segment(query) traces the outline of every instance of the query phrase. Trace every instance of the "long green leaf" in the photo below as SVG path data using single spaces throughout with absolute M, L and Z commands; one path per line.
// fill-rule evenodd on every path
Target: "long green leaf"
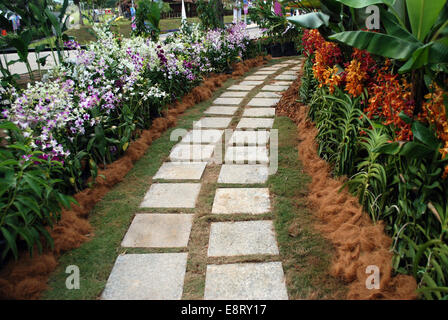
M 385 4 L 389 6 L 392 6 L 395 1 L 396 0 L 336 0 L 339 2 L 352 8 L 360 9 L 371 5 L 381 4 Z
M 447 0 L 407 0 L 406 3 L 410 22 L 413 34 L 418 40 L 423 41 L 426 37 L 434 24 L 437 20 L 439 15 Z
M 329 38 L 362 50 L 366 50 L 371 53 L 385 57 L 396 59 L 408 59 L 420 46 L 418 43 L 407 41 L 394 36 L 378 33 L 363 31 L 346 31 L 348 32 L 343 32 L 332 35 Z

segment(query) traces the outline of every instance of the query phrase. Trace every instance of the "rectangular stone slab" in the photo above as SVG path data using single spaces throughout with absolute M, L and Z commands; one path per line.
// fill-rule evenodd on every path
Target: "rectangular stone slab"
M 268 178 L 268 165 L 258 165 L 240 164 L 242 165 L 234 164 L 223 164 L 218 178 L 218 183 L 239 184 L 258 184 L 265 183 Z
M 122 247 L 155 248 L 164 248 L 187 247 L 194 214 L 160 214 L 146 213 L 144 214 L 136 214 L 121 244 Z
M 247 105 L 249 106 L 260 107 L 269 107 L 274 106 L 279 102 L 280 98 L 252 98 Z
M 211 129 L 193 129 L 186 134 L 181 141 L 181 143 L 190 144 L 215 144 L 221 140 L 224 131 L 223 130 Z
M 218 128 L 216 129 L 223 128 L 227 128 L 229 125 L 232 119 L 231 117 L 204 117 L 206 118 L 202 118 L 198 121 L 193 123 L 193 127 L 196 128 Z
M 233 85 L 229 87 L 228 86 L 228 90 L 243 91 L 249 91 L 255 88 L 255 85 Z
M 248 91 L 227 91 L 223 93 L 222 93 L 220 97 L 246 97 L 246 96 L 248 93 Z
M 205 112 L 204 110 L 204 114 L 221 115 L 233 115 L 238 109 L 238 107 L 220 106 L 210 106 Z
M 153 179 L 178 180 L 200 180 L 204 170 L 206 166 L 206 162 L 164 162 L 156 174 Z
M 208 145 L 196 144 L 188 144 L 180 143 L 175 145 L 172 150 L 169 156 L 170 160 L 174 162 L 180 162 L 184 161 L 191 162 L 206 162 L 211 160 L 215 147 L 214 145 L 206 144 Z
M 243 163 L 254 164 L 259 163 L 264 164 L 269 163 L 268 151 L 265 146 L 228 146 L 225 155 L 225 160 L 224 160 L 226 164 L 245 164 Z
M 262 254 L 271 255 L 279 255 L 274 228 L 272 221 L 263 220 L 265 221 L 251 221 L 229 222 L 219 222 L 211 224 L 208 251 L 208 257 L 214 257 L 248 255 Z
M 213 104 L 220 105 L 239 105 L 243 100 L 243 98 L 218 98 L 213 101 Z
M 287 70 L 283 72 L 282 71 L 282 75 L 296 75 L 297 77 L 297 72 L 293 70 Z
M 268 142 L 270 133 L 266 130 L 243 130 L 245 131 L 239 130 L 235 130 L 232 135 L 228 142 L 231 145 L 258 145 L 265 146 Z
M 250 75 L 252 76 L 248 76 L 243 79 L 246 80 L 252 80 L 259 81 L 263 81 L 268 77 L 265 75 Z
M 274 117 L 275 115 L 275 108 L 248 108 L 244 109 L 243 117 Z
M 290 75 L 286 74 L 282 74 L 275 77 L 276 80 L 295 80 L 297 79 L 297 75 Z
M 247 80 L 245 81 L 243 81 L 238 84 L 241 85 L 252 85 L 256 86 L 262 84 L 263 82 L 263 81 Z
M 256 94 L 258 95 L 255 95 L 255 98 L 279 98 L 279 100 L 282 96 L 283 95 L 274 92 L 266 91 L 262 91 Z
M 212 208 L 212 214 L 262 214 L 270 212 L 270 207 L 269 188 L 217 188 Z
M 276 72 L 276 68 L 275 70 L 268 70 L 262 69 L 258 71 L 253 74 L 254 75 L 270 75 L 275 73 Z
M 154 183 L 146 193 L 140 207 L 145 208 L 195 208 L 196 202 L 200 191 L 201 185 L 200 183 Z
M 293 82 L 294 81 L 273 81 L 269 84 L 277 86 L 285 86 L 289 87 Z
M 287 90 L 289 86 L 271 85 L 266 85 L 260 89 L 262 90 L 260 91 L 268 91 L 281 92 Z
M 245 263 L 233 264 L 211 265 L 207 266 L 204 296 L 204 300 L 288 300 L 288 297 L 283 270 L 281 262 L 268 262 L 266 263 Z
M 102 299 L 107 300 L 180 300 L 182 296 L 184 279 L 186 269 L 187 257 L 187 253 L 153 253 L 149 254 L 127 254 L 118 256 L 102 294 Z
M 274 119 L 254 118 L 241 118 L 241 119 L 237 126 L 238 129 L 245 128 L 255 129 L 258 128 L 272 128 L 274 121 Z

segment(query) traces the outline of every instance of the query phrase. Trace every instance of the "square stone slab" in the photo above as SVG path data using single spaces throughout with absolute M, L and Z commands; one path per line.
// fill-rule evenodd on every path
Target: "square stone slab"
M 238 107 L 220 106 L 210 106 L 204 113 L 204 114 L 223 115 L 233 115 L 238 109 Z
M 219 141 L 221 140 L 224 131 L 222 130 L 210 129 L 193 129 L 186 134 L 181 141 L 181 143 L 192 144 L 215 144 Z
M 243 79 L 247 80 L 251 80 L 262 81 L 266 79 L 268 77 L 265 75 L 250 75 L 252 76 L 248 76 Z
M 183 287 L 187 258 L 187 253 L 153 253 L 151 254 L 128 254 L 118 256 L 102 295 L 102 299 L 109 300 L 180 300 L 182 296 Z
M 278 94 L 274 92 L 266 91 L 264 92 L 262 91 L 256 94 L 255 98 L 277 98 L 279 99 L 283 96 L 280 94 Z
M 270 210 L 269 188 L 217 188 L 212 209 L 212 214 L 259 214 L 268 213 Z
M 243 81 L 238 84 L 243 85 L 252 85 L 256 86 L 262 84 L 263 82 L 263 81 L 247 80 L 245 81 Z
M 121 244 L 122 247 L 155 248 L 164 248 L 187 247 L 194 214 L 154 214 L 136 214 Z
M 231 117 L 204 117 L 206 118 L 202 118 L 198 121 L 193 123 L 193 127 L 196 128 L 227 128 L 229 125 L 232 119 Z
M 241 118 L 240 122 L 238 123 L 237 128 L 249 128 L 253 129 L 260 128 L 272 128 L 274 121 L 274 119 L 254 118 Z
M 274 117 L 275 115 L 275 108 L 247 108 L 244 110 L 243 117 Z
M 226 151 L 225 158 L 224 162 L 227 164 L 231 163 L 242 164 L 246 163 L 251 164 L 259 163 L 264 164 L 269 163 L 269 160 L 267 148 L 264 146 L 229 146 Z
M 202 161 L 206 162 L 211 160 L 215 147 L 214 145 L 206 144 L 208 145 L 196 144 L 188 144 L 180 143 L 173 147 L 169 157 L 171 161 L 176 162 L 186 161 L 191 162 L 202 162 Z
M 218 98 L 213 101 L 213 104 L 222 105 L 239 105 L 243 100 L 243 98 Z
M 229 145 L 264 145 L 268 144 L 270 132 L 266 130 L 259 130 L 255 131 L 251 130 L 246 130 L 244 131 L 238 130 L 234 131 L 229 141 Z
M 275 77 L 276 80 L 295 80 L 297 79 L 297 75 L 290 75 L 286 74 L 282 74 Z
M 288 300 L 288 296 L 281 262 L 269 262 L 265 263 L 247 263 L 233 264 L 211 265 L 207 265 L 204 299 L 207 300 Z
M 268 107 L 275 106 L 280 100 L 280 98 L 254 98 L 249 101 L 248 106 L 263 107 Z
M 218 178 L 218 183 L 241 184 L 250 184 L 265 183 L 268 178 L 268 167 L 265 165 L 254 165 L 244 164 L 240 165 L 234 164 L 223 164 Z
M 206 162 L 164 162 L 156 174 L 153 179 L 178 180 L 200 180 L 204 170 L 206 166 Z
M 262 90 L 260 91 L 268 91 L 281 92 L 287 90 L 289 86 L 271 85 L 266 85 L 260 89 Z
M 253 85 L 233 85 L 229 87 L 228 90 L 243 91 L 249 91 L 255 88 L 255 86 Z
M 261 69 L 260 70 L 254 73 L 253 75 L 270 75 L 275 73 L 276 72 L 276 68 L 275 70 L 271 70 Z
M 195 208 L 196 202 L 200 191 L 201 185 L 200 183 L 153 183 L 145 195 L 140 207 L 145 208 Z
M 220 222 L 211 224 L 208 252 L 208 257 L 232 256 L 258 254 L 262 254 L 279 255 L 274 228 L 272 221 L 242 221 L 240 222 Z
M 248 91 L 227 91 L 223 93 L 222 93 L 220 97 L 245 97 L 248 93 Z

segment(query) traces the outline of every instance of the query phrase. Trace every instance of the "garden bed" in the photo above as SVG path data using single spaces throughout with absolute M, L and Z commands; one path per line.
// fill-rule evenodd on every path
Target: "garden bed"
M 309 183 L 308 204 L 320 222 L 315 226 L 325 237 L 331 241 L 336 251 L 335 259 L 332 261 L 331 274 L 349 284 L 348 299 L 415 299 L 417 285 L 415 279 L 411 276 L 399 275 L 393 276 L 392 259 L 393 255 L 390 249 L 393 240 L 385 234 L 383 221 L 374 225 L 357 200 L 344 186 L 345 178 L 334 179 L 331 175 L 331 167 L 323 160 L 319 158 L 315 141 L 317 131 L 314 125 L 307 118 L 307 107 L 296 100 L 301 83 L 302 70 L 298 80 L 285 92 L 277 107 L 278 112 L 288 116 L 297 124 L 299 141 L 298 155 L 304 166 L 305 172 L 311 176 L 311 182 Z M 370 274 L 365 273 L 368 265 L 377 265 L 381 271 L 381 282 L 380 289 L 370 290 L 366 288 L 366 280 Z

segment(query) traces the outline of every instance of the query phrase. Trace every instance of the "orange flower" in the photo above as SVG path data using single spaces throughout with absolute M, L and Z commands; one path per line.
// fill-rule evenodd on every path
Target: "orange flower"
M 441 87 L 435 83 L 431 85 L 431 92 L 424 97 L 428 100 L 423 104 L 423 113 L 430 124 L 434 126 L 436 134 L 439 139 L 443 141 L 444 145 L 440 150 L 441 155 L 442 153 L 442 158 L 445 158 L 448 153 L 448 126 L 446 108 L 444 103 L 444 99 L 448 96 L 448 93 L 444 91 Z M 445 171 L 447 170 L 445 167 Z
M 402 120 L 398 115 L 402 112 L 411 117 L 413 116 L 414 107 L 414 103 L 411 98 L 411 86 L 405 79 L 391 73 L 389 69 L 390 65 L 386 60 L 386 65 L 377 72 L 373 85 L 369 87 L 369 97 L 368 104 L 364 111 L 370 119 L 377 119 L 382 121 L 384 125 L 393 125 L 395 129 L 397 141 L 407 141 L 412 140 L 412 136 L 411 126 Z
M 350 94 L 355 97 L 357 97 L 361 95 L 363 91 L 364 87 L 363 86 L 363 82 L 366 78 L 366 72 L 361 69 L 361 63 L 354 58 L 350 63 L 350 64 L 346 69 L 347 74 L 346 77 L 346 86 L 345 90 Z

